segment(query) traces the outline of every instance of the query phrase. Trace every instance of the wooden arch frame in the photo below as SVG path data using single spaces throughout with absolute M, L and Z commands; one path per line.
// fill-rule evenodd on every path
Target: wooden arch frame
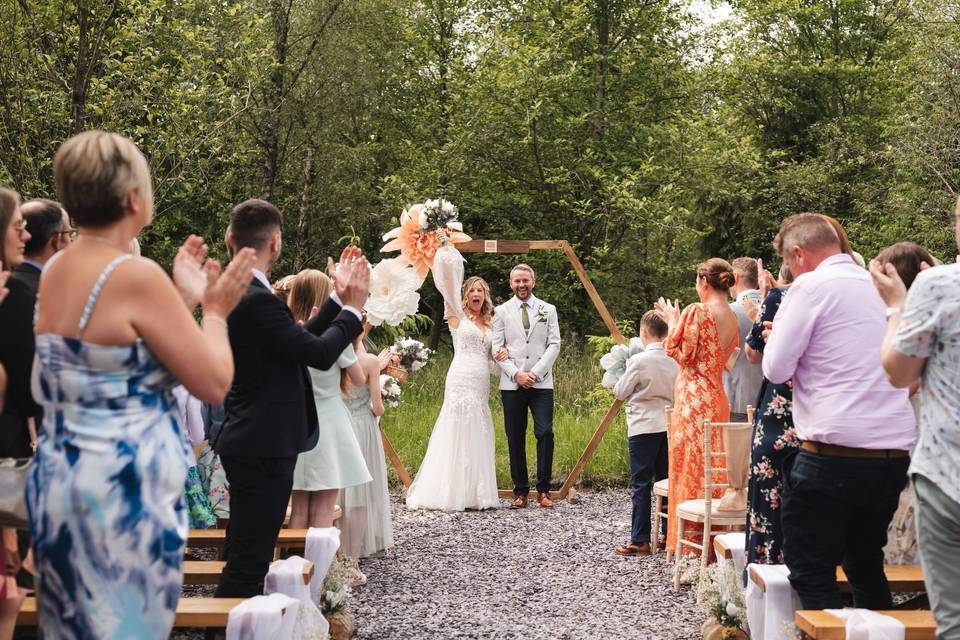
M 461 253 L 480 253 L 521 254 L 539 250 L 559 250 L 564 252 L 579 278 L 604 323 L 615 341 L 623 345 L 626 341 L 620 332 L 607 308 L 570 244 L 565 240 L 474 240 L 459 244 L 455 245 Z M 574 486 L 618 413 L 623 403 L 616 399 L 601 421 L 591 439 L 559 490 L 550 493 L 552 498 L 562 499 L 575 496 Z M 406 490 L 412 482 L 410 475 L 389 440 L 385 432 L 381 429 L 381 434 L 385 452 L 400 477 Z M 514 493 L 510 490 L 499 490 L 500 498 L 511 498 Z

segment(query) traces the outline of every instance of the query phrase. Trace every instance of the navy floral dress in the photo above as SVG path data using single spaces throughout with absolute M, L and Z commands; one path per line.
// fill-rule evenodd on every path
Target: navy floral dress
M 99 293 L 112 270 L 130 256 L 121 256 L 109 265 L 96 284 L 84 310 L 76 339 L 48 333 L 37 336 L 33 392 L 45 410 L 33 471 L 27 485 L 27 504 L 34 555 L 41 636 L 47 639 L 75 639 L 168 638 L 180 593 L 187 520 L 183 497 L 187 469 L 185 440 L 171 389 L 178 383 L 139 340 L 129 346 L 101 346 L 81 339 Z
M 794 428 L 792 413 L 792 382 L 775 384 L 764 378 L 760 389 L 754 426 L 748 492 L 746 563 L 783 564 L 781 517 L 781 468 L 783 460 L 790 451 L 801 445 Z M 772 289 L 764 301 L 747 342 L 752 349 L 762 352 L 765 346 L 762 336 L 763 322 L 772 321 L 787 290 Z

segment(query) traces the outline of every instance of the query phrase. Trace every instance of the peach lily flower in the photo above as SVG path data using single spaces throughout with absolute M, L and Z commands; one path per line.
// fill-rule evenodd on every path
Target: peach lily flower
M 433 264 L 434 257 L 441 244 L 436 231 L 421 233 L 419 220 L 419 216 L 423 208 L 423 204 L 417 204 L 402 213 L 399 219 L 400 225 L 383 236 L 383 240 L 389 241 L 380 251 L 385 252 L 400 250 L 401 254 L 397 259 L 400 263 L 411 265 L 416 272 L 421 284 L 425 280 L 426 276 Z M 454 222 L 447 225 L 446 232 L 449 243 L 470 242 L 471 238 L 462 232 L 462 223 Z

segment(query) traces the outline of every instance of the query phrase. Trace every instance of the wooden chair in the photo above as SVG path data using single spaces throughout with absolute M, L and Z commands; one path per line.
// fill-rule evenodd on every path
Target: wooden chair
M 746 509 L 737 511 L 718 511 L 719 499 L 712 498 L 715 489 L 726 489 L 730 484 L 715 481 L 718 473 L 726 473 L 728 466 L 718 466 L 714 459 L 719 458 L 727 459 L 728 451 L 713 451 L 712 436 L 715 429 L 753 429 L 753 408 L 748 406 L 748 422 L 738 423 L 716 423 L 706 419 L 703 424 L 704 478 L 704 495 L 702 499 L 688 500 L 676 505 L 677 529 L 677 541 L 674 577 L 675 588 L 680 588 L 680 562 L 684 545 L 700 550 L 702 567 L 706 567 L 710 558 L 711 538 L 715 532 L 713 527 L 723 527 L 727 530 L 743 530 L 746 526 Z M 703 524 L 702 540 L 700 543 L 685 539 L 685 522 Z M 742 455 L 744 452 L 728 452 L 732 455 Z M 690 531 L 695 535 L 700 532 Z
M 174 623 L 175 628 L 193 628 L 226 627 L 230 610 L 245 600 L 244 598 L 181 598 L 178 603 Z M 31 627 L 37 625 L 37 603 L 35 597 L 29 597 L 24 599 L 17 618 L 17 626 Z
M 821 610 L 800 610 L 795 613 L 795 624 L 804 637 L 816 640 L 846 640 L 846 622 L 841 618 Z M 935 640 L 936 632 L 936 623 L 931 610 L 918 610 L 910 611 L 896 610 L 894 611 L 878 611 L 878 613 L 898 619 L 905 627 L 905 640 Z
M 653 484 L 654 506 L 654 516 L 653 531 L 651 537 L 651 553 L 656 554 L 659 548 L 661 521 L 668 521 L 668 513 L 663 504 L 663 500 L 669 496 L 669 478 L 657 481 Z M 673 411 L 672 405 L 665 408 L 667 429 L 668 449 L 668 461 L 670 457 L 669 453 L 671 446 L 671 422 Z M 668 552 L 667 561 L 670 562 L 670 556 Z
M 226 563 L 222 561 L 184 561 L 184 585 L 208 585 L 217 583 Z M 312 563 L 308 562 L 304 565 L 303 578 L 304 584 L 308 584 L 313 576 L 314 572 L 314 567 Z
M 186 547 L 203 548 L 218 548 L 224 545 L 226 538 L 226 529 L 190 529 L 188 535 Z M 304 546 L 308 529 L 281 529 L 278 537 L 277 546 Z

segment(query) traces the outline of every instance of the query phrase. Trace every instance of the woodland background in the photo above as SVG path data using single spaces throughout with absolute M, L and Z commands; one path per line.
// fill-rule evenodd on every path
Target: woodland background
M 459 206 L 466 232 L 478 239 L 566 239 L 571 242 L 616 318 L 633 321 L 660 294 L 692 301 L 692 267 L 704 257 L 751 255 L 775 261 L 770 242 L 782 218 L 804 209 L 829 213 L 845 223 L 857 249 L 868 257 L 895 240 L 914 239 L 948 261 L 956 253 L 950 223 L 960 177 L 960 6 L 940 0 L 740 0 L 724 4 L 730 19 L 707 25 L 686 0 L 0 0 L 0 181 L 27 197 L 52 196 L 51 157 L 65 137 L 91 127 L 131 136 L 149 158 L 156 182 L 156 219 L 141 238 L 145 253 L 166 265 L 187 233 L 200 232 L 218 248 L 230 206 L 250 196 L 268 197 L 285 211 L 285 250 L 274 277 L 319 264 L 353 235 L 372 256 L 404 207 L 429 197 L 446 197 Z M 563 309 L 564 333 L 574 337 L 605 331 L 562 253 L 528 256 L 540 274 L 539 293 Z M 470 256 L 468 271 L 488 277 L 499 297 L 508 294 L 504 275 L 515 256 Z M 421 310 L 429 316 L 439 310 L 437 294 L 427 285 Z

